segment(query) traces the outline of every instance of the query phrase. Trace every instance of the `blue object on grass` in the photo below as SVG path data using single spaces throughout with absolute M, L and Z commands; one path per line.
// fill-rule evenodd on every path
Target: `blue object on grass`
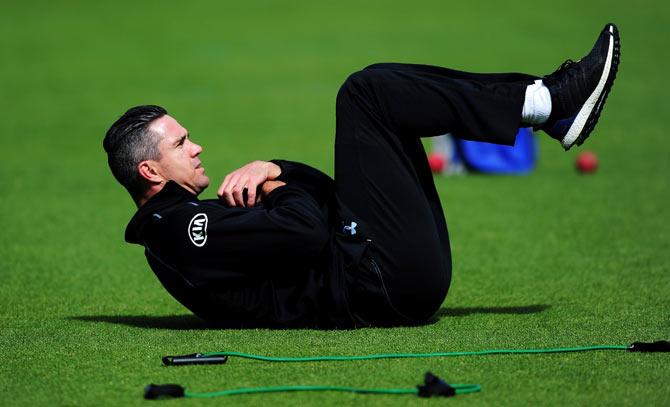
M 455 139 L 455 153 L 465 165 L 470 170 L 487 173 L 506 173 L 510 174 L 519 173 L 526 173 L 530 171 L 534 168 L 537 157 L 537 150 L 536 143 L 531 128 L 522 128 L 518 131 L 514 147 L 487 143 Z

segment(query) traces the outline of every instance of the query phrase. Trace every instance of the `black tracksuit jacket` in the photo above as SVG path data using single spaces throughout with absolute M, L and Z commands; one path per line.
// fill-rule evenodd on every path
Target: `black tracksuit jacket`
M 342 232 L 340 217 L 335 204 L 333 180 L 318 170 L 303 164 L 281 160 L 274 160 L 282 169 L 279 179 L 287 184 L 272 191 L 261 204 L 253 208 L 227 207 L 217 199 L 201 200 L 174 182 L 170 182 L 139 209 L 128 225 L 125 236 L 127 242 L 143 245 L 149 265 L 168 292 L 193 313 L 211 322 L 234 327 L 272 326 L 287 327 L 350 327 L 359 325 L 347 302 L 346 269 L 356 265 L 363 253 L 365 243 Z

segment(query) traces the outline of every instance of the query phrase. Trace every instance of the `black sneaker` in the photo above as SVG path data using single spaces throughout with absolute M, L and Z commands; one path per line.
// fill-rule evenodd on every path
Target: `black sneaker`
M 615 79 L 620 57 L 620 41 L 617 27 L 610 23 L 605 26 L 590 53 L 580 60 L 576 62 L 569 60 L 562 64 L 558 70 L 542 79 L 543 83 L 549 90 L 552 102 L 552 109 L 549 119 L 541 128 L 552 137 L 559 140 L 567 151 L 575 144 L 581 145 L 593 130 L 598 120 L 606 99 Z

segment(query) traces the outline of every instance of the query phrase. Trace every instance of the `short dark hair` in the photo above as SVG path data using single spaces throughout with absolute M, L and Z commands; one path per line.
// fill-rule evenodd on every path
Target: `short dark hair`
M 139 174 L 137 167 L 142 160 L 160 160 L 160 153 L 158 149 L 158 138 L 153 132 L 149 131 L 149 127 L 152 122 L 168 114 L 164 108 L 154 105 L 144 105 L 134 107 L 125 112 L 108 130 L 103 141 L 103 146 L 108 156 L 108 164 L 114 176 L 128 191 L 136 202 L 146 190 L 146 184 Z

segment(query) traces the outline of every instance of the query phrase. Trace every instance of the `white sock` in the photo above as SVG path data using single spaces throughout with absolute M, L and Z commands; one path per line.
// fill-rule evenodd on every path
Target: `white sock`
M 549 117 L 552 108 L 551 97 L 548 89 L 539 78 L 534 84 L 528 86 L 525 93 L 525 99 L 522 111 L 522 122 L 535 126 L 545 123 Z

